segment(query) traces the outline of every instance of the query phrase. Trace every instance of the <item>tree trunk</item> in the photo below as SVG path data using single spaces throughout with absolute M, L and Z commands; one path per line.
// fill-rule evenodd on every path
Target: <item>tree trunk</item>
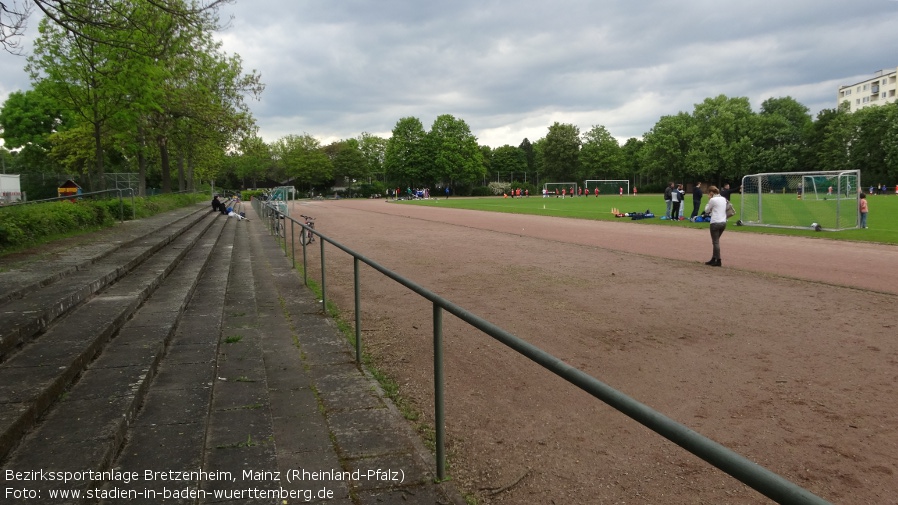
M 162 193 L 171 193 L 171 169 L 166 137 L 160 135 L 157 139 L 160 153 L 160 165 L 162 181 Z
M 178 152 L 178 182 L 179 192 L 185 191 L 185 157 L 183 152 Z
M 147 162 L 145 154 L 145 146 L 146 148 L 144 133 L 142 126 L 138 126 L 138 151 L 137 155 L 138 163 L 138 194 L 141 198 L 146 196 L 146 172 Z

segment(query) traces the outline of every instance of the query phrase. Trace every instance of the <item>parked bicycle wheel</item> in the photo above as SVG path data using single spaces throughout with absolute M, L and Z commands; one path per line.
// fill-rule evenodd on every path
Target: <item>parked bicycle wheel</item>
M 277 221 L 277 231 L 278 235 L 282 238 L 286 238 L 286 232 L 285 219 L 281 216 L 280 215 Z
M 310 243 L 312 240 L 312 234 L 305 228 L 303 228 L 300 234 L 300 240 L 302 245 L 306 245 Z

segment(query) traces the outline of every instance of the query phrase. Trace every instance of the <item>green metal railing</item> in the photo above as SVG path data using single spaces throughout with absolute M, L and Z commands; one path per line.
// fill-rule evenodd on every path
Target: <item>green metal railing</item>
M 442 322 L 444 310 L 502 343 L 667 439 L 778 503 L 793 505 L 823 505 L 829 502 L 746 458 L 618 391 L 589 375 L 488 321 L 449 301 L 318 232 L 287 216 L 279 216 L 278 210 L 255 199 L 253 205 L 258 214 L 264 218 L 271 232 L 279 218 L 290 223 L 289 242 L 285 236 L 283 242 L 285 255 L 291 256 L 294 268 L 297 264 L 293 229 L 298 226 L 319 238 L 321 266 L 321 296 L 322 310 L 327 314 L 325 244 L 329 244 L 354 258 L 354 286 L 356 361 L 361 364 L 361 301 L 359 272 L 361 262 L 433 303 L 433 329 L 436 474 L 439 481 L 446 478 L 444 387 Z M 302 245 L 304 281 L 308 284 L 307 270 L 307 245 Z

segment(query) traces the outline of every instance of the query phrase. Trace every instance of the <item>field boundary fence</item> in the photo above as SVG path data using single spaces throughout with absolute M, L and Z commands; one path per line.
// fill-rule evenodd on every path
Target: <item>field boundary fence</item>
M 828 502 L 796 484 L 662 414 L 505 330 L 423 287 L 279 211 L 277 207 L 254 198 L 253 207 L 266 224 L 270 234 L 280 241 L 285 255 L 291 260 L 295 269 L 297 264 L 295 235 L 304 230 L 317 236 L 321 267 L 320 283 L 322 311 L 327 314 L 326 273 L 326 244 L 353 257 L 354 270 L 355 360 L 360 365 L 362 360 L 361 295 L 360 270 L 363 264 L 391 279 L 432 303 L 432 312 L 436 478 L 442 481 L 446 477 L 445 424 L 443 342 L 443 314 L 447 312 L 484 333 L 689 452 L 778 503 L 792 505 L 822 505 Z M 301 258 L 304 284 L 308 285 L 308 249 L 314 246 L 301 244 Z M 283 239 L 275 231 L 279 218 L 290 223 Z

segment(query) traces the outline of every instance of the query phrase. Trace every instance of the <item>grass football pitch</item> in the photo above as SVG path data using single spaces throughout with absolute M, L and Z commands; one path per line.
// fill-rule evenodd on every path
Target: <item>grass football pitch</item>
M 667 210 L 661 194 L 649 194 L 634 196 L 613 196 L 560 198 L 535 196 L 518 198 L 490 197 L 463 197 L 437 198 L 426 200 L 400 201 L 401 204 L 549 216 L 608 221 L 624 221 L 635 225 L 676 226 L 698 228 L 707 228 L 709 223 L 695 223 L 688 221 L 669 221 L 659 219 Z M 741 195 L 733 195 L 732 201 L 737 210 L 737 216 L 730 219 L 727 231 L 775 234 L 882 243 L 887 244 L 898 244 L 898 195 L 868 195 L 868 229 L 848 229 L 840 231 L 826 231 L 826 224 L 835 220 L 832 201 L 802 200 L 787 197 L 775 209 L 761 208 L 767 218 L 774 212 L 787 213 L 789 222 L 806 223 L 805 228 L 778 228 L 763 226 L 734 226 L 741 213 Z M 615 217 L 612 208 L 624 213 L 652 211 L 656 218 L 637 220 Z M 685 217 L 690 216 L 692 209 L 692 199 L 687 195 Z M 821 232 L 816 232 L 809 226 L 815 222 L 820 223 L 825 229 Z M 855 205 L 854 201 L 842 200 L 841 205 Z M 703 197 L 700 213 L 708 199 Z M 849 215 L 855 209 L 848 209 Z

